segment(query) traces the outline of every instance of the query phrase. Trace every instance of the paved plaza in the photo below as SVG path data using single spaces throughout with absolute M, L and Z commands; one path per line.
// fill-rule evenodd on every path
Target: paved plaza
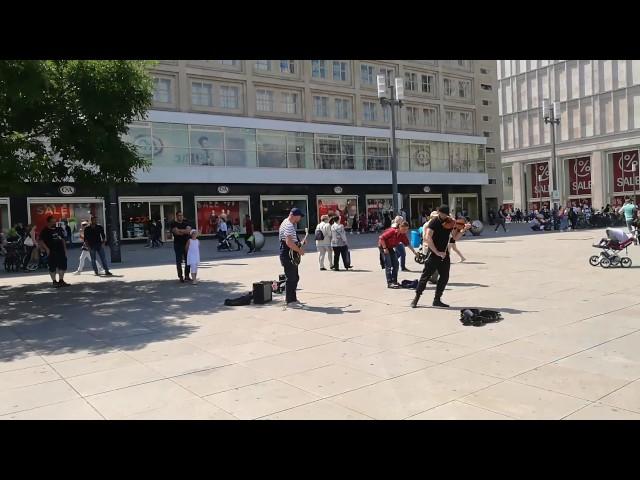
M 451 309 L 430 308 L 434 286 L 429 285 L 419 309 L 409 308 L 413 290 L 387 290 L 373 235 L 351 236 L 353 271 L 319 271 L 316 252 L 312 249 L 302 260 L 299 299 L 307 304 L 306 310 L 283 310 L 279 294 L 271 304 L 225 308 L 224 299 L 249 291 L 253 281 L 276 279 L 281 270 L 273 237 L 259 255 L 215 252 L 215 241 L 203 241 L 200 285 L 179 284 L 170 245 L 154 251 L 138 245 L 123 247 L 124 263 L 113 265 L 114 278 L 97 278 L 92 272 L 64 277 L 72 286 L 62 289 L 51 289 L 48 274 L 0 274 L 0 419 L 564 419 L 640 419 L 640 246 L 628 249 L 635 265 L 628 269 L 591 267 L 587 258 L 598 251 L 590 245 L 604 236 L 602 230 L 533 233 L 524 225 L 511 225 L 508 233 L 486 231 L 479 237 L 462 239 L 458 245 L 469 261 L 452 264 L 450 283 L 443 297 Z M 462 307 L 500 309 L 505 320 L 482 327 L 463 326 L 457 318 Z M 421 267 L 411 259 L 407 264 L 414 272 L 401 272 L 400 280 L 418 278 Z M 70 269 L 77 265 L 78 248 L 70 253 Z

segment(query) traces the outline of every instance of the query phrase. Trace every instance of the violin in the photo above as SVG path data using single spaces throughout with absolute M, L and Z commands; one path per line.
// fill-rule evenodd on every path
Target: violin
M 456 219 L 452 217 L 447 217 L 442 224 L 443 228 L 450 230 L 455 230 L 458 232 L 460 232 L 471 228 L 471 224 L 466 222 L 466 220 L 462 218 Z

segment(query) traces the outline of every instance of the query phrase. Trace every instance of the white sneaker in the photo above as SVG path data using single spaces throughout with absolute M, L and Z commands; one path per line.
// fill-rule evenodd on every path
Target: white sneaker
M 300 309 L 304 309 L 305 305 L 302 303 L 298 301 L 294 301 L 294 302 L 287 303 L 286 307 L 289 308 Z
M 81 271 L 77 271 L 73 272 L 73 275 L 80 275 L 81 273 Z

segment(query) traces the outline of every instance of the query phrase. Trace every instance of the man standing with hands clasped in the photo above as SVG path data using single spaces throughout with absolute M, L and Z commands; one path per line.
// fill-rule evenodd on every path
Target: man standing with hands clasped
M 190 274 L 190 267 L 187 263 L 186 256 L 186 246 L 187 242 L 190 238 L 190 233 L 192 229 L 188 224 L 187 220 L 183 216 L 183 212 L 179 211 L 176 214 L 176 219 L 170 223 L 170 230 L 173 236 L 174 249 L 177 271 L 180 282 L 191 281 Z M 184 272 L 184 277 L 183 274 L 182 265 L 183 259 L 185 263 Z
M 103 227 L 97 223 L 97 218 L 92 215 L 90 225 L 84 228 L 84 240 L 89 247 L 91 262 L 95 275 L 100 276 L 96 262 L 96 254 L 100 255 L 100 260 L 105 271 L 105 276 L 112 276 L 112 274 L 109 270 L 104 250 L 104 246 L 107 238 Z
M 437 307 L 450 307 L 441 301 L 441 297 L 449 280 L 450 266 L 450 259 L 448 246 L 451 237 L 457 240 L 462 237 L 464 231 L 457 232 L 452 236 L 452 230 L 444 228 L 443 223 L 449 218 L 449 209 L 448 205 L 441 205 L 438 209 L 438 216 L 432 219 L 426 226 L 426 230 L 424 240 L 429 250 L 428 257 L 425 263 L 424 269 L 419 281 L 415 297 L 411 303 L 412 309 L 416 307 L 429 279 L 437 269 L 439 277 L 432 306 Z

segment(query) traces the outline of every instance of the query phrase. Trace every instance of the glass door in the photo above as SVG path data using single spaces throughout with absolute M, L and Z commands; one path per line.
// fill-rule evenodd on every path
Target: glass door
M 422 218 L 424 217 L 428 218 L 431 212 L 437 209 L 441 205 L 442 200 L 440 195 L 410 195 L 410 223 L 413 228 L 417 228 L 423 225 L 422 222 Z
M 479 219 L 478 199 L 476 194 L 451 194 L 449 197 L 450 204 L 449 204 L 451 213 L 456 217 L 461 216 L 467 217 L 473 220 Z

